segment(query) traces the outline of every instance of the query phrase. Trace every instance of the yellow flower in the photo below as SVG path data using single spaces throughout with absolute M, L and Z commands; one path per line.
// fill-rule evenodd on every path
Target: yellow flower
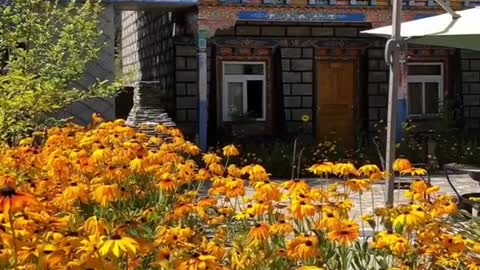
M 109 203 L 117 201 L 121 199 L 122 195 L 120 189 L 119 189 L 117 184 L 113 184 L 109 185 L 101 185 L 95 188 L 92 195 L 93 195 L 93 200 L 100 204 L 101 206 L 106 207 Z
M 399 158 L 395 160 L 393 164 L 393 170 L 397 172 L 400 172 L 404 170 L 410 169 L 412 166 L 409 160 L 407 159 L 401 158 Z
M 328 162 L 326 162 L 319 164 L 315 164 L 313 165 L 309 168 L 307 170 L 312 173 L 319 176 L 323 176 L 325 177 L 333 173 L 334 166 L 332 163 Z
M 427 172 L 426 170 L 421 168 L 416 168 L 413 167 L 400 171 L 401 176 L 402 175 L 406 175 L 419 176 L 423 176 L 427 174 Z
M 357 192 L 362 193 L 368 190 L 369 190 L 371 185 L 369 180 L 361 179 L 351 179 L 353 180 L 348 180 L 345 182 L 345 186 L 347 187 L 349 191 L 353 192 Z
M 351 175 L 358 175 L 358 173 L 356 169 L 353 164 L 349 163 L 337 163 L 333 168 L 333 173 L 338 176 L 346 176 L 344 177 Z
M 221 158 L 216 155 L 212 153 L 207 153 L 209 154 L 204 154 L 203 158 L 202 158 L 206 165 L 208 165 L 218 163 L 221 161 Z
M 233 145 L 230 145 L 223 147 L 223 155 L 227 157 L 234 157 L 239 155 L 239 152 L 237 148 L 232 144 Z
M 336 242 L 341 245 L 344 246 L 351 246 L 358 238 L 360 234 L 359 235 L 359 230 L 358 226 L 355 222 L 347 220 L 348 221 L 342 221 L 328 234 L 328 238 L 332 241 Z
M 100 240 L 102 241 L 102 245 L 99 251 L 101 256 L 112 255 L 117 258 L 121 258 L 126 254 L 131 257 L 135 256 L 137 252 L 139 246 L 137 242 L 133 239 L 128 237 L 124 237 L 117 235 L 112 235 L 109 239 L 104 236 Z
M 361 166 L 358 170 L 360 176 L 370 177 L 369 176 L 374 173 L 379 173 L 380 171 L 380 170 L 377 165 L 371 164 Z

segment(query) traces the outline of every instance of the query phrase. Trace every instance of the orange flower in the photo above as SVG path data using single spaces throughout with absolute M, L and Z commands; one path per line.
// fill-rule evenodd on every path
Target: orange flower
M 278 235 L 285 236 L 293 232 L 293 225 L 283 219 L 277 223 L 273 224 L 270 228 L 270 230 L 273 235 Z
M 5 186 L 0 189 L 0 211 L 5 214 L 14 213 L 24 210 L 25 207 L 34 206 L 38 204 L 35 198 L 27 193 L 14 191 L 16 190 L 9 186 Z
M 230 145 L 223 147 L 223 155 L 227 157 L 234 157 L 239 155 L 239 152 L 237 148 L 232 144 L 233 145 Z
M 370 189 L 371 185 L 369 180 L 361 179 L 353 179 L 345 182 L 345 186 L 352 192 L 357 192 L 362 193 Z
M 263 243 L 268 239 L 270 231 L 269 225 L 257 223 L 254 228 L 251 229 L 248 234 L 248 241 L 251 245 L 256 246 L 257 246 Z
M 380 170 L 377 165 L 371 164 L 361 166 L 358 170 L 360 176 L 370 177 L 369 176 L 374 173 L 379 173 L 380 171 Z
M 290 241 L 287 247 L 287 255 L 292 258 L 296 259 L 305 260 L 312 259 L 318 255 L 318 251 L 317 244 L 318 246 L 318 241 L 317 237 L 313 236 L 300 236 Z
M 316 210 L 315 206 L 309 203 L 307 203 L 303 200 L 295 200 L 291 203 L 291 207 L 290 209 L 293 216 L 297 219 L 302 219 L 308 216 L 310 217 L 315 215 L 316 211 Z
M 95 188 L 95 189 L 92 194 L 93 196 L 93 200 L 100 204 L 101 206 L 105 207 L 112 202 L 118 201 L 122 196 L 121 192 L 117 184 L 112 184 L 110 185 L 101 185 Z
M 315 164 L 313 165 L 309 168 L 307 170 L 312 173 L 319 176 L 323 176 L 325 177 L 333 173 L 333 170 L 334 166 L 332 163 L 328 162 L 326 162 L 319 164 Z
M 359 230 L 358 226 L 355 222 L 346 220 L 348 221 L 342 221 L 337 225 L 339 226 L 335 227 L 333 231 L 332 231 L 328 234 L 328 238 L 332 241 L 336 242 L 343 246 L 351 246 L 358 239 L 359 235 Z
M 412 168 L 412 166 L 409 160 L 407 159 L 401 158 L 397 158 L 393 163 L 393 170 L 397 172 L 399 172 Z

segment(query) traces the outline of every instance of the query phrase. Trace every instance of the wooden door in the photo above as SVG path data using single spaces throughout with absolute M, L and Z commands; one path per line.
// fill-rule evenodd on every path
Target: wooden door
M 355 62 L 351 61 L 318 61 L 317 68 L 316 105 L 316 132 L 318 140 L 333 139 L 339 141 L 348 146 L 353 146 L 355 138 L 354 118 L 355 106 L 355 89 L 356 83 Z

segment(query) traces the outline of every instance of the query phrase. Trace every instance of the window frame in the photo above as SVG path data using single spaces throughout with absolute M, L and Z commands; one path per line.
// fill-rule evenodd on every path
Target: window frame
M 421 97 L 422 113 L 418 114 L 414 114 L 410 113 L 410 101 L 407 102 L 407 112 L 409 117 L 435 117 L 440 115 L 443 106 L 444 96 L 444 78 L 445 80 L 444 66 L 443 62 L 415 62 L 411 63 L 408 63 L 408 66 L 431 65 L 440 65 L 440 75 L 409 75 L 407 70 L 407 101 L 408 99 L 408 83 L 422 83 L 422 93 Z M 426 83 L 438 83 L 438 113 L 426 113 L 425 86 Z
M 244 108 L 242 113 L 246 114 L 248 109 L 247 82 L 250 80 L 260 80 L 263 82 L 262 86 L 262 96 L 263 100 L 262 105 L 262 117 L 258 118 L 246 118 L 250 121 L 266 121 L 267 109 L 267 93 L 266 89 L 267 85 L 266 83 L 267 77 L 266 62 L 262 61 L 222 61 L 222 122 L 235 122 L 230 116 L 228 110 L 228 83 L 235 82 L 241 82 L 243 86 L 242 90 L 243 104 Z M 239 75 L 231 75 L 225 74 L 226 66 L 228 64 L 256 65 L 261 64 L 263 67 L 263 75 L 247 75 L 243 74 Z

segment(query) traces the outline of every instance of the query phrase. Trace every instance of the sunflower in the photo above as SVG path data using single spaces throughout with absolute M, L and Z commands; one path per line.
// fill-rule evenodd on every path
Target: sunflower
M 117 258 L 121 258 L 126 254 L 131 257 L 135 256 L 139 247 L 138 242 L 133 239 L 129 237 L 122 236 L 115 234 L 108 238 L 104 236 L 99 239 L 102 243 L 99 252 L 101 256 L 112 255 Z
M 268 238 L 270 233 L 270 229 L 269 225 L 265 224 L 257 223 L 254 228 L 250 229 L 250 230 L 247 237 L 248 238 L 248 242 L 253 246 L 257 246 L 265 242 Z
M 29 194 L 22 192 L 17 192 L 13 187 L 7 186 L 3 186 L 0 190 L 0 212 L 3 212 L 4 214 L 15 213 L 24 210 L 25 207 L 30 207 L 38 205 L 37 201 L 34 197 Z
M 412 168 L 412 166 L 409 160 L 404 158 L 397 158 L 393 163 L 393 170 L 397 172 L 400 172 Z
M 239 152 L 237 148 L 232 144 L 230 145 L 228 145 L 222 148 L 223 152 L 223 155 L 227 157 L 234 157 L 239 155 Z
M 352 246 L 355 241 L 359 238 L 359 230 L 358 226 L 355 222 L 348 220 L 344 221 L 343 219 L 328 235 L 328 237 L 330 240 L 335 242 L 343 246 Z

